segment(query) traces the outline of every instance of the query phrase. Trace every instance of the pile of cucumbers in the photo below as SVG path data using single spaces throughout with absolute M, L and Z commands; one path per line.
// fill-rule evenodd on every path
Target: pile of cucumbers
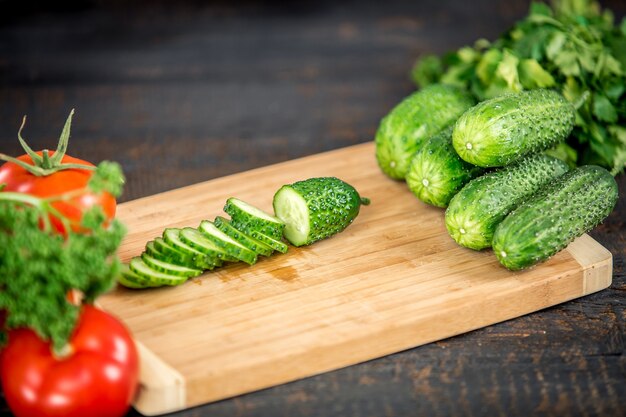
M 594 227 L 609 215 L 618 200 L 617 185 L 612 175 L 603 168 L 591 165 L 570 169 L 563 161 L 548 155 L 550 150 L 568 137 L 575 125 L 575 108 L 555 90 L 538 89 L 503 95 L 475 104 L 466 93 L 454 87 L 435 84 L 414 93 L 397 106 L 382 120 L 376 136 L 376 157 L 382 171 L 393 179 L 405 179 L 410 189 L 421 201 L 445 209 L 445 224 L 450 235 L 459 245 L 476 250 L 492 247 L 500 263 L 510 270 L 520 270 L 544 261 L 564 248 L 577 237 Z
M 224 209 L 230 219 L 218 215 L 213 221 L 204 220 L 196 227 L 166 228 L 162 235 L 148 242 L 142 254 L 131 259 L 129 263 L 124 265 L 118 282 L 128 288 L 139 289 L 179 285 L 192 278 L 230 262 L 243 262 L 254 266 L 259 256 L 269 256 L 276 251 L 286 254 L 288 247 L 283 238 L 295 246 L 308 245 L 341 232 L 357 217 L 361 206 L 369 204 L 369 200 L 361 197 L 352 186 L 337 178 L 331 177 L 309 179 L 282 186 L 274 195 L 273 204 L 275 216 L 234 197 L 227 199 Z

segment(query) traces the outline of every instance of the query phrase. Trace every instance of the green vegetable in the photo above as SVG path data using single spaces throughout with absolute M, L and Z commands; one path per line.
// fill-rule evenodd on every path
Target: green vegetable
M 572 159 L 578 165 L 594 163 L 609 168 L 614 175 L 623 170 L 626 165 L 626 102 L 626 18 L 614 23 L 613 14 L 608 10 L 602 11 L 595 1 L 583 0 L 553 1 L 553 8 L 543 3 L 532 2 L 529 15 L 492 43 L 480 38 L 473 47 L 464 47 L 443 57 L 425 56 L 417 62 L 412 76 L 421 88 L 441 82 L 470 91 L 479 102 L 503 94 L 538 88 L 552 88 L 557 90 L 576 107 L 576 122 L 572 134 L 560 148 L 559 155 Z
M 527 155 L 553 147 L 568 136 L 573 127 L 575 112 L 573 106 L 558 93 L 550 90 L 538 89 L 514 94 L 508 94 L 484 101 L 468 110 L 457 120 L 452 137 L 454 148 L 461 158 L 470 163 L 484 167 L 497 167 L 511 163 Z
M 334 177 L 310 178 L 309 179 L 282 186 L 276 193 L 273 200 L 274 213 L 286 224 L 284 234 L 286 239 L 295 246 L 307 245 L 317 241 L 331 236 L 345 229 L 357 217 L 361 205 L 369 205 L 369 199 L 361 198 L 356 190 L 350 185 Z
M 582 166 L 566 173 L 548 186 L 542 189 L 508 215 L 497 227 L 493 239 L 493 250 L 499 261 L 508 269 L 519 270 L 546 260 L 564 248 L 575 239 L 598 224 L 610 214 L 618 199 L 618 190 L 616 181 L 609 172 L 599 166 Z
M 541 154 L 536 154 L 525 158 L 515 164 L 510 165 L 472 180 L 466 185 L 452 198 L 445 214 L 445 221 L 448 232 L 455 241 L 462 246 L 477 250 L 491 247 L 493 235 L 496 227 L 506 216 L 510 212 L 523 201 L 542 187 L 568 171 L 568 166 L 560 160 Z
M 114 220 L 105 226 L 105 217 L 100 208 L 95 208 L 85 213 L 81 222 L 85 228 L 90 229 L 90 233 L 76 233 L 69 230 L 66 238 L 53 232 L 49 222 L 42 221 L 44 227 L 40 228 L 40 220 L 52 214 L 60 215 L 51 205 L 51 200 L 26 194 L 2 191 L 0 197 L 0 309 L 8 312 L 5 328 L 27 327 L 33 329 L 43 340 L 51 340 L 54 348 L 58 350 L 65 346 L 76 324 L 80 307 L 68 301 L 67 295 L 72 289 L 84 294 L 84 301 L 89 303 L 112 286 L 122 266 L 115 255 L 125 231 L 121 223 Z M 99 165 L 86 190 L 96 191 L 90 187 L 96 183 L 97 192 L 116 192 L 124 179 L 118 165 Z M 0 329 L 0 339 L 6 338 L 5 329 Z M 77 190 L 72 190 L 71 195 L 76 196 Z
M 228 214 L 234 222 L 248 229 L 257 231 L 276 240 L 281 240 L 283 229 L 285 225 L 282 221 L 258 208 L 251 205 L 237 198 L 229 198 L 224 207 L 224 211 Z
M 120 273 L 117 278 L 119 283 L 128 288 L 135 289 L 140 289 L 149 288 L 150 284 L 148 280 L 132 271 L 127 264 L 122 264 L 122 268 Z
M 407 183 L 412 192 L 423 202 L 439 207 L 447 207 L 450 200 L 469 180 L 484 172 L 484 170 L 461 159 L 452 146 L 452 126 L 431 138 L 417 151 L 412 160 L 406 178 Z
M 273 250 L 272 248 L 249 236 L 233 227 L 228 220 L 223 217 L 219 216 L 214 219 L 215 226 L 223 232 L 249 249 L 253 251 L 259 255 L 268 256 L 272 254 Z
M 288 247 L 285 243 L 280 240 L 275 239 L 261 232 L 256 229 L 250 224 L 238 223 L 231 219 L 231 225 L 237 229 L 241 232 L 247 235 L 269 247 L 273 250 L 277 251 L 281 253 L 285 253 L 288 251 Z
M 135 277 L 128 273 L 124 274 L 124 278 L 131 281 L 136 286 L 142 285 L 146 287 L 156 287 L 165 285 L 174 286 L 184 283 L 190 277 L 183 275 L 176 275 L 166 272 L 156 270 L 150 266 L 140 257 L 133 257 L 129 264 L 129 269 L 137 276 Z
M 432 85 L 407 97 L 382 119 L 375 138 L 376 148 L 376 156 L 379 166 L 385 174 L 395 179 L 404 179 L 407 173 L 410 161 L 414 154 L 427 139 L 453 123 L 462 113 L 475 103 L 468 95 L 453 87 L 441 85 Z
M 201 222 L 200 226 L 198 228 L 202 235 L 227 253 L 227 254 L 247 263 L 247 264 L 252 265 L 257 262 L 257 254 L 223 232 L 212 222 L 206 220 Z
M 216 257 L 210 257 L 188 245 L 183 245 L 181 250 L 166 242 L 162 237 L 157 237 L 152 241 L 153 245 L 147 242 L 145 252 L 158 259 L 178 265 L 201 269 L 209 270 L 220 266 L 224 263 Z
M 201 274 L 202 270 L 177 265 L 164 261 L 158 259 L 151 256 L 146 253 L 143 253 L 140 258 L 147 266 L 156 271 L 165 273 L 170 275 L 186 277 L 188 278 L 197 276 Z M 132 261 L 131 264 L 131 269 L 133 269 L 132 266 Z

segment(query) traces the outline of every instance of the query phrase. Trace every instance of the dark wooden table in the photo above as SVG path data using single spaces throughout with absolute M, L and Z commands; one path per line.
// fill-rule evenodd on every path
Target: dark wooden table
M 527 12 L 528 2 L 514 0 L 342 2 L 324 0 L 283 3 L 263 1 L 221 2 L 136 3 L 131 7 L 120 2 L 10 2 L 17 11 L 0 15 L 0 151 L 20 155 L 16 135 L 22 115 L 30 115 L 24 134 L 34 148 L 53 147 L 69 110 L 76 107 L 70 154 L 92 161 L 115 159 L 124 166 L 128 181 L 123 201 L 289 159 L 372 140 L 380 118 L 413 88 L 407 73 L 420 53 L 440 53 L 472 42 L 479 37 L 494 38 Z M 614 253 L 614 284 L 605 291 L 510 321 L 355 366 L 174 414 L 178 416 L 503 416 L 626 416 L 626 361 L 624 356 L 626 269 L 626 174 L 618 177 L 621 197 L 611 217 L 590 234 Z M 626 13 L 624 1 L 602 1 L 620 17 Z M 11 415 L 2 399 L 0 417 Z

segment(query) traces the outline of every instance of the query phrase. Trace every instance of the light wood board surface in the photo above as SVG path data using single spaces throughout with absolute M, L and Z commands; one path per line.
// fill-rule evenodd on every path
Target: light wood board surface
M 130 230 L 119 251 L 123 262 L 141 253 L 146 242 L 161 234 L 165 227 L 197 226 L 201 220 L 223 215 L 222 208 L 228 197 L 235 196 L 270 212 L 272 197 L 281 185 L 314 176 L 338 176 L 373 201 L 343 233 L 304 248 L 291 247 L 287 253 L 259 259 L 257 265 L 232 264 L 193 279 L 178 287 L 136 291 L 119 288 L 99 299 L 99 305 L 123 319 L 135 336 L 142 356 L 141 389 L 134 406 L 145 415 L 160 414 L 249 392 L 365 361 L 520 316 L 606 288 L 612 283 L 612 254 L 586 234 L 544 264 L 523 272 L 511 272 L 501 267 L 490 251 L 477 252 L 459 247 L 446 233 L 443 210 L 425 205 L 415 198 L 404 183 L 385 178 L 376 165 L 373 143 L 366 143 L 225 177 L 121 204 L 117 215 Z

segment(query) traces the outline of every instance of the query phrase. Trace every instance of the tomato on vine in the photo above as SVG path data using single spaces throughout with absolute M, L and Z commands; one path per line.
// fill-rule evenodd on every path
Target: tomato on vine
M 16 158 L 0 153 L 0 159 L 7 162 L 0 167 L 0 184 L 4 184 L 2 191 L 24 193 L 38 197 L 51 199 L 51 204 L 54 210 L 50 216 L 50 220 L 55 229 L 65 236 L 69 230 L 78 231 L 84 231 L 80 224 L 83 216 L 86 211 L 95 206 L 99 206 L 109 221 L 114 218 L 116 209 L 116 201 L 114 196 L 106 192 L 97 194 L 84 191 L 88 182 L 92 176 L 95 167 L 92 163 L 70 156 L 66 154 L 70 134 L 71 122 L 75 110 L 71 110 L 64 127 L 56 151 L 43 150 L 36 152 L 31 149 L 21 135 L 25 122 L 25 117 L 18 132 L 18 139 L 26 153 Z

